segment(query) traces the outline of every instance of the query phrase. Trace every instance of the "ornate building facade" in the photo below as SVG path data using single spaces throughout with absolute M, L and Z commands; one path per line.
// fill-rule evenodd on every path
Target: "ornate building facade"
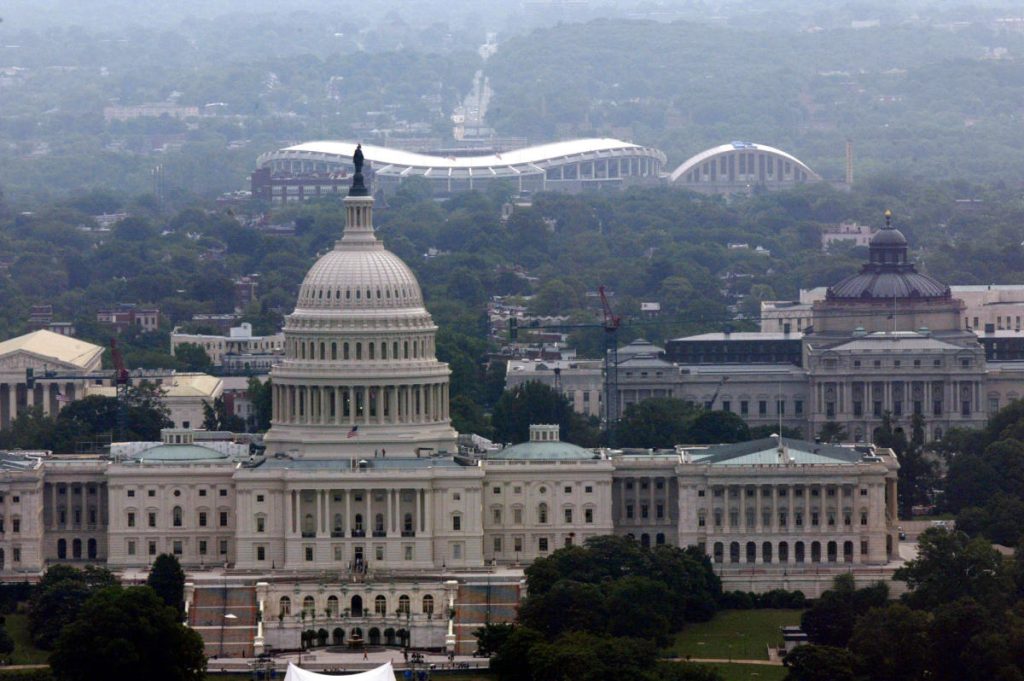
M 826 587 L 834 573 L 870 564 L 876 577 L 892 557 L 897 462 L 891 452 L 824 447 L 810 442 L 766 440 L 740 445 L 647 452 L 590 451 L 560 441 L 557 426 L 533 426 L 529 441 L 478 457 L 457 454 L 448 415 L 448 367 L 434 358 L 434 327 L 412 271 L 382 246 L 372 229 L 372 201 L 357 175 L 346 204 L 347 224 L 341 240 L 309 270 L 285 330 L 286 358 L 273 371 L 273 420 L 264 457 L 235 444 L 207 440 L 186 429 L 166 430 L 162 442 L 118 446 L 109 458 L 20 452 L 0 454 L 0 578 L 29 579 L 55 563 L 100 563 L 122 571 L 145 570 L 161 552 L 174 554 L 194 575 L 187 597 L 189 622 L 202 633 L 212 654 L 251 654 L 269 647 L 298 648 L 301 633 L 311 631 L 324 641 L 410 642 L 415 646 L 471 650 L 476 626 L 515 617 L 523 564 L 594 536 L 618 532 L 644 544 L 701 545 L 728 581 L 756 563 L 765 580 L 755 588 L 776 588 L 803 574 L 809 594 Z

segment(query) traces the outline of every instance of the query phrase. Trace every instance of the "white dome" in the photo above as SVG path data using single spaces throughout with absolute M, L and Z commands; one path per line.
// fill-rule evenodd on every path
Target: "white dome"
M 377 242 L 374 247 L 352 247 L 340 241 L 335 249 L 321 257 L 308 272 L 300 288 L 296 310 L 372 310 L 394 308 L 423 308 L 422 292 L 414 274 L 404 262 Z

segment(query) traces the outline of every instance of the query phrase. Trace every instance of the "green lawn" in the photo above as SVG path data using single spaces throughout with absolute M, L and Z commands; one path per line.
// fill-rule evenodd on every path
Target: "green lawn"
M 6 619 L 6 629 L 15 643 L 15 650 L 11 657 L 11 663 L 16 665 L 25 664 L 47 664 L 49 652 L 35 649 L 30 639 L 27 627 L 27 616 L 23 614 L 7 614 Z
M 719 612 L 710 622 L 690 624 L 678 635 L 666 652 L 670 656 L 716 659 L 767 659 L 767 645 L 777 646 L 781 644 L 780 626 L 799 624 L 802 610 L 778 610 L 766 609 L 761 610 L 736 610 Z

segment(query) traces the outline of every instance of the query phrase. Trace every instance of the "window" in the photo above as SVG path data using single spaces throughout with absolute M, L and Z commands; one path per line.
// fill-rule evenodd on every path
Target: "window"
M 310 562 L 314 562 L 314 555 L 315 555 L 313 546 L 304 546 L 304 553 L 305 561 Z
M 147 496 L 150 497 L 155 497 L 156 495 L 155 490 L 151 489 L 149 490 L 147 490 Z
M 135 513 L 130 511 L 127 515 L 127 527 L 135 527 L 136 521 Z
M 572 492 L 572 487 L 570 486 L 565 486 L 564 489 L 564 493 L 567 494 L 571 494 Z
M 182 511 L 181 507 L 175 506 L 172 511 L 172 525 L 175 527 L 182 527 L 183 521 L 182 515 Z
M 127 553 L 130 557 L 136 555 L 136 542 L 133 540 L 127 540 Z
M 220 489 L 219 492 L 219 496 L 222 497 L 227 497 L 228 495 L 228 490 L 226 489 Z
M 375 545 L 374 550 L 375 548 L 375 559 L 378 561 L 384 561 L 384 545 Z
M 432 615 L 434 611 L 434 600 L 433 596 L 428 594 L 423 597 L 422 602 L 422 612 L 425 614 Z
M 501 524 L 501 509 L 496 507 L 493 511 L 493 524 Z
M 749 402 L 746 400 L 740 400 L 740 413 L 743 417 L 749 415 Z
M 219 545 L 219 554 L 225 557 L 228 553 L 228 540 L 220 540 Z
M 156 512 L 148 512 L 148 526 L 152 528 L 156 527 Z
M 198 496 L 202 497 L 206 497 L 207 495 L 207 490 L 205 489 L 202 489 L 198 490 Z
M 404 548 L 404 561 L 412 561 L 414 556 L 414 547 L 411 545 L 404 545 L 403 550 Z
M 260 503 L 264 502 L 264 495 L 262 494 L 258 494 L 256 498 L 256 501 Z
M 864 526 L 868 525 L 868 514 L 865 510 L 860 513 L 860 523 L 863 527 Z
M 201 540 L 198 542 L 199 554 L 203 556 L 207 555 L 208 544 L 206 540 Z
M 573 508 L 564 508 L 564 522 L 567 524 L 571 524 L 573 521 Z
M 523 539 L 521 536 L 513 537 L 514 546 L 514 550 L 517 554 L 523 551 Z
M 492 493 L 496 495 L 500 494 L 501 490 L 500 486 L 496 486 L 492 488 Z
M 206 527 L 208 520 L 208 514 L 204 511 L 200 511 L 198 514 L 198 523 L 200 527 Z
M 452 558 L 455 560 L 461 560 L 462 556 L 462 543 L 453 543 L 451 549 L 452 547 Z
M 761 400 L 758 404 L 758 416 L 767 416 L 767 400 Z
M 12 554 L 13 562 L 17 563 L 21 561 L 21 552 L 19 547 L 14 547 L 12 550 Z
M 589 524 L 593 523 L 593 509 L 589 508 L 584 510 L 584 519 L 585 523 Z
M 538 550 L 543 553 L 548 551 L 548 539 L 544 537 L 538 538 Z
M 183 545 L 181 540 L 175 540 L 172 544 L 172 551 L 175 556 L 181 556 L 183 552 Z
M 127 491 L 127 496 L 131 498 L 135 497 L 135 491 L 134 489 L 130 489 L 128 490 Z
M 256 516 L 256 532 L 261 533 L 265 532 L 265 516 Z
M 523 521 L 522 518 L 522 508 L 513 508 L 513 522 L 517 525 L 521 525 Z
M 456 514 L 452 516 L 452 531 L 461 531 L 461 515 Z
M 155 556 L 157 552 L 157 545 L 155 541 L 150 541 L 148 544 L 148 556 Z
M 219 516 L 219 525 L 222 527 L 226 527 L 228 524 L 228 511 L 220 511 Z
M 589 486 L 585 486 L 584 491 L 585 493 L 589 494 L 593 493 L 593 487 L 588 485 Z
M 794 400 L 794 406 L 795 414 L 799 416 L 804 414 L 804 404 L 803 400 Z
M 548 510 L 546 504 L 543 503 L 538 506 L 538 523 L 542 524 L 546 524 L 548 521 Z

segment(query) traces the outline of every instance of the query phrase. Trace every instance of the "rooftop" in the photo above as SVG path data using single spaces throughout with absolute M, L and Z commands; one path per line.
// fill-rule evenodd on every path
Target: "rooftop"
M 753 441 L 729 444 L 714 445 L 704 448 L 686 448 L 684 457 L 689 463 L 719 465 L 762 465 L 771 464 L 788 465 L 827 464 L 855 464 L 864 460 L 865 454 L 855 449 L 792 439 L 782 439 L 782 453 L 776 438 L 769 437 Z
M 102 353 L 104 349 L 100 346 L 46 330 L 41 330 L 16 337 L 0 343 L 0 356 L 20 351 L 26 352 L 63 363 L 77 366 L 87 370 Z

